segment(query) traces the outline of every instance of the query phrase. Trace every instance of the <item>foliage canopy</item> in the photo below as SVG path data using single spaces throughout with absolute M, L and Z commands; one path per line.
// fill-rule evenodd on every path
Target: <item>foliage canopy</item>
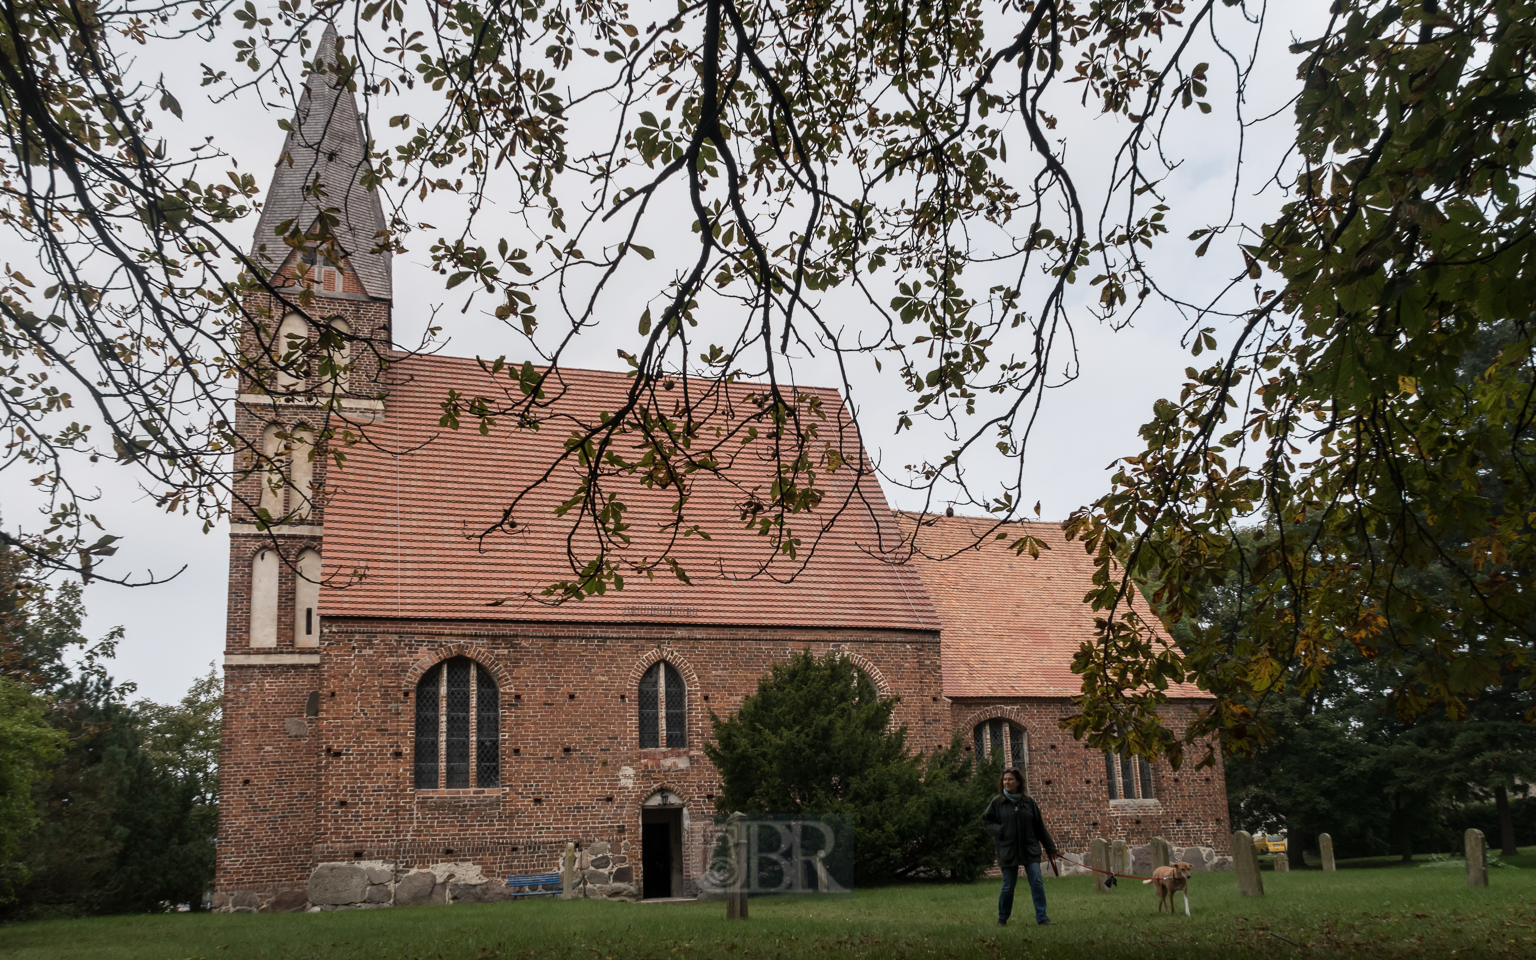
M 823 503 L 821 477 L 846 465 L 817 440 L 820 413 L 796 387 L 796 363 L 829 356 L 853 404 L 858 364 L 890 369 L 909 395 L 884 425 L 902 431 L 936 421 L 948 448 L 887 473 L 928 504 L 952 500 L 1011 518 L 1028 499 L 1021 472 L 1043 393 L 1076 365 L 1073 323 L 1179 315 L 1192 354 L 1225 353 L 1152 411 L 1141 452 L 1120 461 L 1110 492 L 1070 521 L 1099 563 L 1100 634 L 1076 658 L 1084 687 L 1074 731 L 1181 762 L 1186 745 L 1218 736 L 1240 748 L 1270 735 L 1245 704 L 1276 685 L 1310 690 L 1350 651 L 1387 658 L 1420 641 L 1434 647 L 1391 694 L 1399 712 L 1461 714 L 1487 689 L 1536 682 L 1531 628 L 1530 314 L 1533 5 L 1527 0 L 1338 0 L 1296 45 L 1295 154 L 1272 178 L 1293 197 L 1267 224 L 1241 223 L 1234 204 L 1172 254 L 1177 264 L 1220 253 L 1234 266 L 1218 296 L 1192 298 L 1155 267 L 1170 245 L 1168 180 L 1207 116 L 1238 149 L 1231 196 L 1242 188 L 1247 98 L 1268 8 L 1240 0 L 978 0 L 942 5 L 863 0 L 683 0 L 671 6 L 531 0 L 515 5 L 183 0 L 155 5 L 12 3 L 0 47 L 1 200 L 5 225 L 39 254 L 38 267 L 11 267 L 0 295 L 0 369 L 8 467 L 28 470 L 51 500 L 43 528 L 0 537 L 42 562 L 94 575 L 116 546 L 76 493 L 72 457 L 108 455 L 133 466 L 164 507 L 217 520 L 232 507 L 231 473 L 269 455 L 231 430 L 229 384 L 285 366 L 324 370 L 341 333 L 327 325 L 294 356 L 240 350 L 241 297 L 257 288 L 302 309 L 307 293 L 277 286 L 232 233 L 255 206 L 260 185 L 205 145 L 171 150 L 153 131 L 183 111 L 172 87 L 137 75 L 123 52 L 136 44 L 232 43 L 234 65 L 202 76 L 215 99 L 247 92 L 293 106 L 306 72 L 324 72 L 362 96 L 374 156 L 367 182 L 390 200 L 378 250 L 424 249 L 446 285 L 525 336 L 527 362 L 486 361 L 507 379 L 497 395 L 444 397 L 445 427 L 563 430 L 582 476 L 560 508 L 583 544 L 548 595 L 570 601 L 669 566 L 626 553 L 624 493 L 638 483 L 676 490 L 679 535 L 702 533 L 688 496 L 694 479 L 719 468 L 722 442 L 702 422 L 736 380 L 762 382 L 746 424 L 775 441 L 774 482 L 744 496 L 740 517 L 774 549 L 806 551 L 848 505 Z M 1155 608 L 1172 623 L 1193 619 L 1234 527 L 1262 514 L 1281 532 L 1254 569 L 1283 571 L 1286 587 L 1252 599 L 1268 629 L 1233 647 L 1203 625 L 1170 646 L 1130 586 L 1156 582 Z M 625 403 L 585 422 L 553 422 L 547 378 L 602 323 L 635 376 Z M 1115 124 L 1113 139 L 1086 168 L 1057 129 L 1066 117 L 1097 110 Z M 1167 685 L 1189 677 L 1217 699 L 1179 736 L 1159 719 Z M 1450 618 L 1414 590 L 1409 574 L 1434 561 L 1454 575 Z M 332 243 L 326 217 L 263 241 Z M 523 491 L 482 534 L 514 529 L 531 491 Z M 326 426 L 315 439 L 329 457 L 355 439 Z M 425 210 L 455 211 L 452 231 L 426 224 Z M 334 50 L 315 46 L 326 22 L 344 28 Z M 1042 544 L 1000 527 L 995 534 L 1034 554 Z M 1474 347 L 1489 355 L 1472 378 L 1461 376 Z
M 734 714 L 722 719 L 711 711 L 714 737 L 703 749 L 722 777 L 717 811 L 784 816 L 834 816 L 851 824 L 855 832 L 855 875 L 860 883 L 915 877 L 974 880 L 993 859 L 991 840 L 981 830 L 979 816 L 996 788 L 997 765 L 977 766 L 958 740 L 925 756 L 910 752 L 904 728 L 891 725 L 898 698 L 880 696 L 868 675 L 836 652 L 817 659 L 807 650 L 774 667 Z

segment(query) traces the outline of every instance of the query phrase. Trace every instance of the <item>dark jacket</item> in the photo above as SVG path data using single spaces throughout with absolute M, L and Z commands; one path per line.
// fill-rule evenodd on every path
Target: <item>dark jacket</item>
M 984 827 L 995 843 L 998 863 L 1002 868 L 1040 861 L 1042 845 L 1049 856 L 1056 857 L 1058 850 L 1043 823 L 1038 804 L 1030 797 L 1024 794 L 1016 804 L 999 793 L 992 801 L 982 816 Z

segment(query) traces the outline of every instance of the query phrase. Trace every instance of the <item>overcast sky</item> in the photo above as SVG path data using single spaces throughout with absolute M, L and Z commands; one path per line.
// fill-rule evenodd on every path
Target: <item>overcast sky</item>
M 222 657 L 225 629 L 227 527 L 204 536 L 196 518 L 166 516 L 144 501 L 128 471 L 103 461 L 89 475 L 103 493 L 98 510 L 125 539 L 118 569 L 181 574 L 161 586 L 132 589 L 97 583 L 87 590 L 88 633 L 99 636 L 118 623 L 127 629 L 114 672 L 139 684 L 140 694 L 162 701 L 178 698 L 194 679 Z M 1158 397 L 1174 395 L 1192 358 L 1178 341 L 1187 321 L 1165 309 L 1148 311 L 1127 329 L 1112 331 L 1078 313 L 1074 328 L 1081 366 L 1077 378 L 1049 392 L 1028 456 L 1023 502 L 1040 501 L 1045 519 L 1060 519 L 1107 490 L 1111 461 L 1139 450 L 1136 432 Z M 1163 278 L 1192 300 L 1211 293 L 1242 265 L 1230 251 L 1195 260 L 1185 238 L 1193 228 L 1224 219 L 1231 192 L 1235 144 L 1229 95 L 1230 72 L 1216 52 L 1198 53 L 1195 58 L 1212 62 L 1212 115 L 1177 112 L 1170 142 L 1183 151 L 1182 166 L 1164 183 L 1173 212 L 1171 237 L 1152 256 Z M 282 142 L 279 116 L 248 96 L 213 107 L 196 92 L 200 60 L 219 67 L 228 39 L 213 47 L 194 41 L 171 57 L 146 56 L 138 67 L 165 72 L 179 93 L 185 116 L 176 129 L 163 130 L 172 138 L 210 136 L 265 185 Z M 526 347 L 487 314 L 457 312 L 461 300 L 443 295 L 440 278 L 426 267 L 425 237 L 417 237 L 411 252 L 394 260 L 396 343 L 412 344 L 444 299 L 448 355 L 518 356 Z M 1296 89 L 1296 58 L 1285 49 L 1295 37 L 1315 35 L 1327 8 L 1320 0 L 1275 5 L 1260 43 L 1260 65 L 1243 110 L 1251 117 L 1270 113 L 1283 106 Z M 893 437 L 894 411 L 909 405 L 888 366 L 882 378 L 871 368 L 857 368 L 856 397 L 863 434 L 876 460 L 886 468 L 942 454 L 949 446 L 935 429 Z M 1284 198 L 1274 189 L 1254 194 L 1281 160 L 1292 135 L 1287 111 L 1249 135 L 1238 219 L 1261 224 Z M 1123 134 L 1112 119 L 1070 108 L 1077 91 L 1069 87 L 1070 97 L 1058 109 L 1067 152 L 1086 181 L 1103 169 L 1095 164 Z M 618 369 L 612 338 L 593 336 L 566 360 L 572 365 Z M 16 475 L 0 475 L 6 522 L 15 527 L 30 495 Z M 825 356 L 796 355 L 795 374 L 803 385 L 836 382 Z M 887 482 L 887 496 L 896 507 L 920 506 L 913 496 Z M 613 309 L 632 317 L 639 314 L 620 301 Z M 839 309 L 838 293 L 831 293 L 825 304 Z M 985 278 L 980 274 L 968 283 L 979 290 Z M 1025 153 L 1020 136 L 1014 154 Z

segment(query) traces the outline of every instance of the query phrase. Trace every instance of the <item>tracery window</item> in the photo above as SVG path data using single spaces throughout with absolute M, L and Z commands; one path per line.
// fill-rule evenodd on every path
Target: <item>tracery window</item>
M 1117 754 L 1105 752 L 1107 794 L 1109 800 L 1128 799 L 1155 799 L 1155 783 L 1152 769 L 1147 760 L 1123 751 Z
M 1006 767 L 1013 767 L 1024 771 L 1027 761 L 1026 733 L 1021 725 L 1000 717 L 995 717 L 977 724 L 973 731 L 974 749 L 978 763 L 990 761 L 1000 762 Z
M 483 788 L 499 786 L 499 692 L 493 677 L 483 666 L 465 657 L 454 657 L 430 668 L 416 686 L 415 733 L 415 784 L 417 789 L 463 789 L 472 786 Z
M 656 748 L 662 746 L 663 724 L 665 735 L 665 746 L 669 748 L 686 748 L 687 692 L 686 685 L 679 671 L 667 661 L 659 661 L 646 671 L 639 684 L 639 739 L 641 748 Z

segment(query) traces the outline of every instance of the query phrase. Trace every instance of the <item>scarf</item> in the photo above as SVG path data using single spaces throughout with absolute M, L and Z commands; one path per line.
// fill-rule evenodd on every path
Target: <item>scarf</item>
M 1022 794 L 1011 793 L 1005 790 L 1004 789 L 1003 794 L 1010 802 L 1018 803 L 1022 796 Z

